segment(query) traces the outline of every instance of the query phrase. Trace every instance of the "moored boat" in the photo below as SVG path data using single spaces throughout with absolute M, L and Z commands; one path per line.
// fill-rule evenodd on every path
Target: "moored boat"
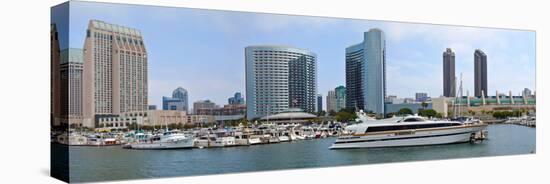
M 178 149 L 193 148 L 195 144 L 195 140 L 193 136 L 188 136 L 181 132 L 176 130 L 166 131 L 160 134 L 154 135 L 146 142 L 139 142 L 131 143 L 126 147 L 133 149 Z
M 432 145 L 458 143 L 467 142 L 475 140 L 476 134 L 483 131 L 487 125 L 479 121 L 469 121 L 465 123 L 457 121 L 443 120 L 429 120 L 419 116 L 414 115 L 403 117 L 397 117 L 380 120 L 368 119 L 365 114 L 361 112 L 357 115 L 361 118 L 362 123 L 345 127 L 351 133 L 342 135 L 333 143 L 330 149 L 355 148 L 390 147 Z

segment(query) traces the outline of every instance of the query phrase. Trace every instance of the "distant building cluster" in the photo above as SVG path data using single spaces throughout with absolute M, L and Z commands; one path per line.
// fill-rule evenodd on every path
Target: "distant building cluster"
M 429 98 L 427 93 L 415 93 L 415 101 L 418 102 L 425 102 L 429 100 L 431 98 Z

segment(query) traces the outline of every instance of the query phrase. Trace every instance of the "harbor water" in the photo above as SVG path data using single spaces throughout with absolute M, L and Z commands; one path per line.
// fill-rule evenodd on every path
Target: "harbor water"
M 430 146 L 335 150 L 327 149 L 334 141 L 336 137 L 271 144 L 222 148 L 175 150 L 135 150 L 123 149 L 119 146 L 98 147 L 80 146 L 73 146 L 69 148 L 70 160 L 70 172 L 71 182 L 83 182 L 109 180 L 135 179 L 200 175 L 243 172 L 290 169 L 353 165 L 398 162 L 447 159 L 460 158 L 524 154 L 535 153 L 536 149 L 536 129 L 517 125 L 504 124 L 500 125 L 489 125 L 487 129 L 489 133 L 487 140 L 473 144 L 468 143 Z

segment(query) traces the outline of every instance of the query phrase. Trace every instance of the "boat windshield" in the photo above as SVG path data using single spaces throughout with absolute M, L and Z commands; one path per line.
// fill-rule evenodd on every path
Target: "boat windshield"
M 399 122 L 421 122 L 425 121 L 425 119 L 418 117 L 407 117 L 403 119 L 398 121 Z

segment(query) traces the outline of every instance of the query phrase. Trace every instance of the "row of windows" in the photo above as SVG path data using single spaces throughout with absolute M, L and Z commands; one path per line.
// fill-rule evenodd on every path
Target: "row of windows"
M 365 133 L 377 132 L 386 131 L 390 131 L 407 130 L 418 129 L 433 128 L 446 127 L 453 126 L 457 126 L 461 124 L 459 123 L 439 123 L 437 124 L 426 124 L 406 125 L 400 125 L 388 126 L 384 126 L 368 127 Z

